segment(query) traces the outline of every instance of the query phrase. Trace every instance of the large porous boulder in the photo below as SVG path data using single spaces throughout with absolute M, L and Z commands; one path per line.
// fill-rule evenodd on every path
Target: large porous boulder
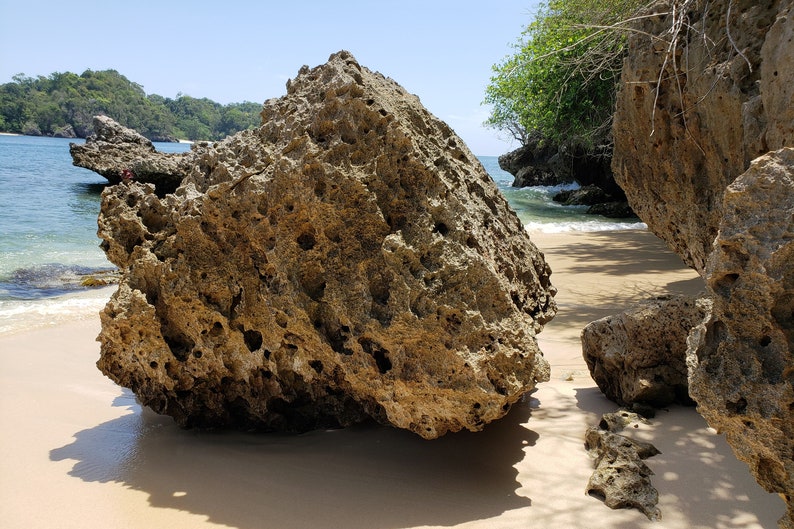
M 82 144 L 70 143 L 70 152 L 74 165 L 92 170 L 103 176 L 112 184 L 132 179 L 136 181 L 154 184 L 160 197 L 175 190 L 187 173 L 193 153 L 164 153 L 157 151 L 152 142 L 136 131 L 123 126 L 107 116 L 100 115 L 93 118 L 94 133 Z
M 688 349 L 686 339 L 690 329 L 702 322 L 710 307 L 710 301 L 706 298 L 699 299 L 689 296 L 669 296 L 645 301 L 621 313 L 603 318 L 586 325 L 581 334 L 583 355 L 592 377 L 605 396 L 623 406 L 643 405 L 659 408 L 675 403 L 692 404 L 688 391 L 686 354 Z
M 749 170 L 728 187 L 723 205 L 724 217 L 707 266 L 707 284 L 714 301 L 713 311 L 689 338 L 690 392 L 698 404 L 698 409 L 711 425 L 724 433 L 738 457 L 747 463 L 759 483 L 768 491 L 780 493 L 788 503 L 788 516 L 781 521 L 781 527 L 794 528 L 794 296 L 794 148 L 787 148 L 756 159 Z
M 294 431 L 348 425 L 371 418 L 431 438 L 462 429 L 477 430 L 505 414 L 512 404 L 550 374 L 534 337 L 556 312 L 548 265 L 480 163 L 456 135 L 394 81 L 359 65 L 348 52 L 339 52 L 314 70 L 303 66 L 283 97 L 265 102 L 260 129 L 238 133 L 200 152 L 177 191 L 160 199 L 151 187 L 134 182 L 112 187 L 103 193 L 99 230 L 109 257 L 124 272 L 119 288 L 102 313 L 100 369 L 116 382 L 133 390 L 142 403 L 188 427 L 218 427 Z
M 638 18 L 628 38 L 629 53 L 622 72 L 613 129 L 615 145 L 612 169 L 636 214 L 695 270 L 702 274 L 722 217 L 722 195 L 726 187 L 748 168 L 751 161 L 765 152 L 794 144 L 794 105 L 791 100 L 794 81 L 793 24 L 791 0 L 712 2 L 701 0 L 686 3 L 683 9 L 672 9 L 670 0 L 657 2 L 646 17 Z

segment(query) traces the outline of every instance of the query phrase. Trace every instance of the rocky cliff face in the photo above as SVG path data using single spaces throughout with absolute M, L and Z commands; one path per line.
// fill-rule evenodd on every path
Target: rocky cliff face
M 725 433 L 737 456 L 748 464 L 756 479 L 767 491 L 781 493 L 789 504 L 788 518 L 780 525 L 787 528 L 794 527 L 794 380 L 794 148 L 787 148 L 758 158 L 749 169 L 728 187 L 724 200 L 724 215 L 714 247 L 707 263 L 707 285 L 714 301 L 713 311 L 691 335 L 688 357 L 691 395 L 697 400 L 700 411 L 712 426 Z
M 657 3 L 650 11 L 658 15 L 644 18 L 629 38 L 629 56 L 624 65 L 613 130 L 615 141 L 613 168 L 616 181 L 625 191 L 633 210 L 692 267 L 702 274 L 722 217 L 722 195 L 726 187 L 746 170 L 753 158 L 791 144 L 794 136 L 794 55 L 792 48 L 791 2 L 737 0 L 714 2 L 691 1 L 677 11 L 679 18 L 674 20 L 669 0 Z
M 349 53 L 339 52 L 320 68 L 302 68 L 282 98 L 265 102 L 261 127 L 194 151 L 187 174 L 175 193 L 159 198 L 152 187 L 135 182 L 114 186 L 104 193 L 99 223 L 107 255 L 124 272 L 119 289 L 102 313 L 100 369 L 118 383 L 131 388 L 146 406 L 172 416 L 183 426 L 227 426 L 294 431 L 356 423 L 371 418 L 431 438 L 462 429 L 477 430 L 502 415 L 538 381 L 548 380 L 548 368 L 534 337 L 556 312 L 548 266 L 481 165 L 456 135 L 396 83 L 359 65 Z
M 793 366 L 791 330 L 794 326 L 792 274 L 794 259 L 790 246 L 794 236 L 794 199 L 791 176 L 794 166 L 790 146 L 794 145 L 794 1 L 780 0 L 759 3 L 746 0 L 707 2 L 694 0 L 686 2 L 659 2 L 651 10 L 651 16 L 640 20 L 629 42 L 630 52 L 623 71 L 614 130 L 616 148 L 612 167 L 633 208 L 649 227 L 705 278 L 715 304 L 712 312 L 690 337 L 688 358 L 690 393 L 709 422 L 724 433 L 738 456 L 748 463 L 757 481 L 769 491 L 781 493 L 790 508 L 780 527 L 794 528 L 794 472 L 791 443 L 794 400 L 792 373 Z

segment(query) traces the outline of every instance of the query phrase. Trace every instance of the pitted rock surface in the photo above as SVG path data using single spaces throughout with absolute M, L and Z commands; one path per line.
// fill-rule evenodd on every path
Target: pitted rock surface
M 618 433 L 631 424 L 646 423 L 647 421 L 635 413 L 623 410 L 617 412 L 604 414 L 598 426 L 588 428 L 585 435 L 585 448 L 594 462 L 594 470 L 587 484 L 586 492 L 590 495 L 603 499 L 605 505 L 613 509 L 635 508 L 641 511 L 651 520 L 661 520 L 661 512 L 658 506 L 658 492 L 652 484 L 651 477 L 654 473 L 643 460 L 661 453 L 656 447 L 650 443 L 635 440 L 625 435 Z
M 629 53 L 623 67 L 613 127 L 615 146 L 612 168 L 635 213 L 689 265 L 702 275 L 722 218 L 722 196 L 727 186 L 748 168 L 752 160 L 769 151 L 794 145 L 794 55 L 791 51 L 794 32 L 794 4 L 789 0 L 758 2 L 751 0 L 708 2 L 701 0 L 686 3 L 686 11 L 671 9 L 671 0 L 657 1 L 646 16 L 638 18 L 628 38 Z M 686 19 L 673 56 L 667 55 L 673 25 L 672 12 Z
M 186 175 L 193 153 L 165 153 L 157 151 L 151 141 L 135 131 L 121 125 L 109 117 L 100 115 L 93 118 L 94 133 L 82 144 L 70 143 L 70 152 L 74 165 L 92 170 L 103 176 L 112 184 L 120 183 L 124 178 L 124 171 L 129 171 L 131 176 L 135 181 L 155 184 L 161 196 L 176 189 Z
M 768 491 L 780 493 L 788 503 L 788 513 L 779 525 L 785 528 L 794 528 L 794 320 L 794 148 L 786 148 L 758 158 L 747 171 L 727 188 L 723 207 L 725 215 L 708 264 L 707 286 L 714 299 L 713 311 L 690 335 L 688 357 L 690 376 L 690 393 L 697 402 L 699 411 L 714 428 L 724 432 L 736 455 L 748 464 L 757 481 Z
M 116 382 L 133 390 L 142 403 L 188 427 L 218 427 L 294 431 L 348 425 L 371 418 L 431 438 L 462 429 L 477 430 L 505 414 L 512 404 L 550 374 L 534 337 L 556 312 L 548 265 L 479 162 L 455 134 L 394 81 L 359 65 L 348 52 L 339 52 L 318 68 L 303 67 L 283 97 L 265 102 L 260 129 L 240 133 L 195 153 L 194 162 L 176 192 L 159 199 L 151 186 L 134 183 L 112 187 L 104 192 L 99 229 L 108 256 L 124 272 L 120 286 L 102 313 L 100 369 Z
M 687 345 L 686 338 L 690 330 L 701 322 L 712 306 L 707 298 L 699 299 L 689 296 L 669 296 L 645 301 L 621 313 L 592 322 L 583 329 L 581 336 L 583 355 L 593 379 L 605 396 L 623 406 L 639 404 L 660 408 L 674 403 L 693 404 L 688 394 L 687 367 L 686 357 Z

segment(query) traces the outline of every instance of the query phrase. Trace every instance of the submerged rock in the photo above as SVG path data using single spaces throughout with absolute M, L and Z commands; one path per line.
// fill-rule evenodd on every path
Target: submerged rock
M 698 409 L 711 426 L 724 433 L 737 456 L 748 464 L 757 481 L 768 491 L 782 494 L 789 507 L 787 518 L 781 521 L 781 527 L 794 527 L 794 333 L 794 148 L 787 148 L 756 159 L 750 169 L 728 187 L 723 206 L 725 213 L 708 265 L 707 286 L 714 299 L 713 311 L 689 338 L 690 393 L 698 403 Z
M 462 429 L 477 430 L 505 414 L 512 404 L 550 374 L 534 337 L 556 313 L 548 265 L 482 166 L 448 126 L 434 117 L 397 83 L 359 65 L 348 52 L 339 52 L 318 68 L 303 67 L 283 97 L 265 102 L 261 126 L 194 152 L 186 176 L 176 192 L 159 199 L 152 186 L 135 182 L 106 189 L 103 195 L 99 229 L 107 255 L 124 273 L 118 290 L 103 311 L 99 368 L 116 382 L 133 390 L 142 403 L 188 427 L 218 427 L 294 431 L 349 425 L 372 418 L 431 438 Z

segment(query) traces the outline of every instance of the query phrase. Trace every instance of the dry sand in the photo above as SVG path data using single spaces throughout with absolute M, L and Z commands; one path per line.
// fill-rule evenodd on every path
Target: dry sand
M 672 408 L 631 434 L 654 443 L 663 453 L 648 460 L 659 494 L 663 520 L 653 523 L 636 510 L 613 511 L 583 492 L 593 467 L 583 448 L 583 431 L 616 406 L 602 397 L 588 375 L 580 354 L 579 333 L 585 323 L 625 308 L 628 303 L 666 292 L 698 292 L 703 283 L 654 237 L 646 232 L 606 232 L 590 234 L 533 234 L 554 269 L 560 313 L 539 338 L 553 369 L 552 380 L 513 408 L 511 414 L 477 434 L 466 432 L 427 442 L 408 432 L 373 425 L 297 436 L 182 431 L 168 419 L 140 409 L 129 392 L 114 385 L 97 370 L 99 318 L 0 337 L 0 528 L 128 528 L 165 529 L 221 527 L 256 529 L 326 528 L 375 529 L 430 527 L 553 529 L 640 528 L 773 528 L 784 511 L 782 500 L 761 490 L 727 446 L 691 408 Z

